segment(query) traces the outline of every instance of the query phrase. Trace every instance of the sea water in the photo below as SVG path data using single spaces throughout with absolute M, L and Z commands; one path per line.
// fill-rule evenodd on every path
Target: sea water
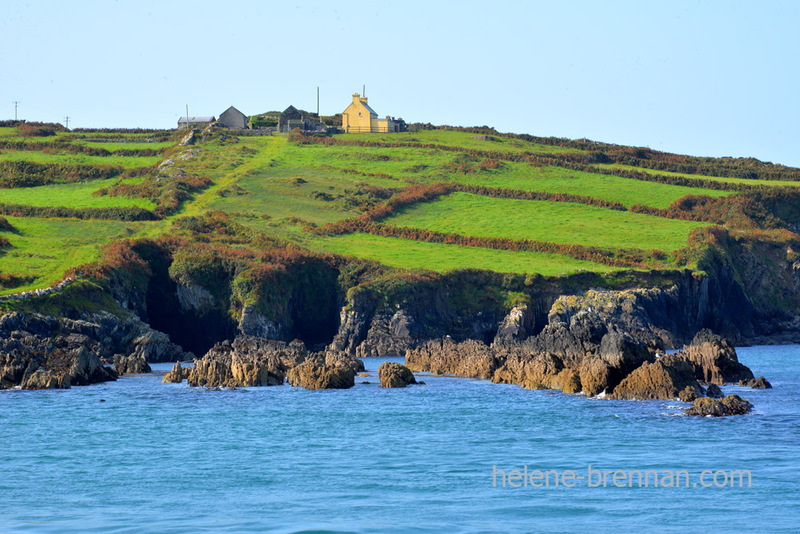
M 338 391 L 310 391 L 286 386 L 215 391 L 162 382 L 157 374 L 126 377 L 114 382 L 68 390 L 0 392 L 0 531 L 79 532 L 573 532 L 689 532 L 798 532 L 800 519 L 800 346 L 740 348 L 739 359 L 772 382 L 774 390 L 753 390 L 725 385 L 723 392 L 741 394 L 755 405 L 752 415 L 713 419 L 681 416 L 686 404 L 675 401 L 614 401 L 458 378 L 417 375 L 427 384 L 400 389 L 379 389 L 375 372 L 382 359 L 365 359 L 371 377 L 358 377 L 354 389 Z M 651 472 L 640 484 L 636 472 Z

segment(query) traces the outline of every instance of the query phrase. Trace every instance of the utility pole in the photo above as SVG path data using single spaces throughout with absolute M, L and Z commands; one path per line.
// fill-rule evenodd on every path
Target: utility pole
M 189 117 L 188 104 L 186 104 L 186 127 L 187 129 L 190 127 L 189 122 Z
M 65 125 L 67 129 L 68 131 L 69 129 L 69 125 L 70 117 L 68 116 L 66 116 L 64 120 L 65 120 Z
M 19 120 L 18 119 L 18 104 L 22 102 L 19 101 L 13 101 L 13 102 L 15 106 L 15 121 Z
M 319 86 L 317 86 L 317 117 L 319 120 Z

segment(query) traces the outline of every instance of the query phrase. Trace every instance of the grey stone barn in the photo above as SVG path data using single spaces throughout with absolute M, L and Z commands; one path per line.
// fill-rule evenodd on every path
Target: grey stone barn
M 219 116 L 218 123 L 222 126 L 233 129 L 246 129 L 248 125 L 248 120 L 247 116 L 233 106 L 231 106 Z
M 302 131 L 315 131 L 324 129 L 324 125 L 305 114 L 291 105 L 280 114 L 279 123 L 279 131 L 287 133 L 297 127 Z
M 179 129 L 186 128 L 193 125 L 197 125 L 208 124 L 214 122 L 215 118 L 212 116 L 204 116 L 188 117 L 188 123 L 187 121 L 187 117 L 183 116 L 184 117 L 180 117 L 177 124 Z

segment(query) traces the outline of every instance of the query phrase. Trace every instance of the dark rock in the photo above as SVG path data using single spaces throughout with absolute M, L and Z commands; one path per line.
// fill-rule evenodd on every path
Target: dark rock
M 759 378 L 753 379 L 745 379 L 739 381 L 739 386 L 748 387 L 755 389 L 771 389 L 773 385 L 762 376 L 757 377 Z
M 384 362 L 379 367 L 378 372 L 381 388 L 401 388 L 411 384 L 416 384 L 416 380 L 412 372 L 406 366 L 393 362 Z
M 721 389 L 718 385 L 714 384 L 709 384 L 706 390 L 706 396 L 712 398 L 718 399 L 723 397 L 723 393 Z
M 686 414 L 692 416 L 709 416 L 716 417 L 747 414 L 752 410 L 752 404 L 737 395 L 730 395 L 720 400 L 708 397 L 695 399 L 693 406 L 685 410 Z
M 19 387 L 26 389 L 68 388 L 74 385 L 86 385 L 116 379 L 116 373 L 111 369 L 104 367 L 101 360 L 102 345 L 90 335 L 96 335 L 96 326 L 84 321 L 75 321 L 37 314 L 11 313 L 0 318 L 0 389 Z

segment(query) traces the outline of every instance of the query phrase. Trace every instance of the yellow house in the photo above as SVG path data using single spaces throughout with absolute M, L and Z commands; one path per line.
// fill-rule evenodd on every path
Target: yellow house
M 353 95 L 352 103 L 342 112 L 342 127 L 345 133 L 376 133 L 395 132 L 400 131 L 400 126 L 392 118 L 388 116 L 384 119 L 379 119 L 377 114 L 368 104 L 368 98 L 357 93 Z

